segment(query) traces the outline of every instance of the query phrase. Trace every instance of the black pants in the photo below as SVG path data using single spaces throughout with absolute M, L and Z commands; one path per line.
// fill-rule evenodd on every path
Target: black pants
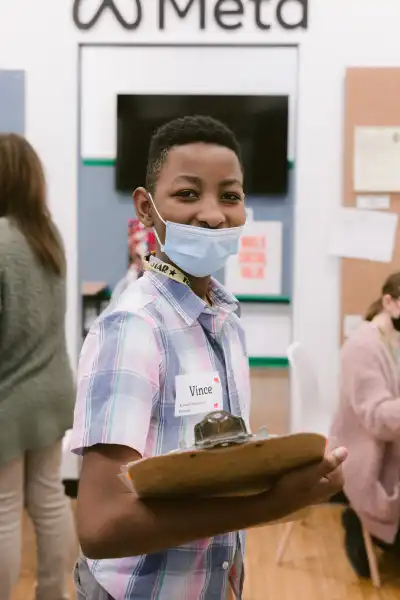
M 351 519 L 353 523 L 358 525 L 354 525 L 354 530 L 359 529 L 362 537 L 362 528 L 360 520 L 354 511 L 350 508 L 348 499 L 342 491 L 331 498 L 330 503 L 345 505 L 347 513 L 352 515 Z M 374 543 L 384 550 L 392 552 L 400 555 L 400 528 L 393 543 L 392 544 L 388 544 L 378 539 L 373 537 Z
M 342 522 L 345 533 L 345 547 L 347 556 L 355 572 L 362 577 L 369 577 L 370 573 L 368 559 L 365 547 L 362 530 L 362 524 L 356 513 L 350 508 L 348 498 L 342 492 L 331 499 L 331 503 L 344 505 L 345 507 L 342 517 Z M 400 556 L 400 530 L 399 530 L 393 544 L 388 544 L 376 538 L 372 538 L 374 544 L 383 550 Z
M 347 519 L 349 526 L 344 525 L 345 530 L 349 531 L 350 535 L 359 536 L 359 532 L 361 532 L 361 538 L 362 536 L 362 526 L 360 520 L 354 511 L 350 508 L 346 508 L 344 515 L 349 515 L 350 518 Z M 393 543 L 389 544 L 375 537 L 372 537 L 373 543 L 383 550 L 394 553 L 400 555 L 400 531 L 398 531 L 395 539 Z M 344 520 L 346 523 L 346 517 L 344 517 Z

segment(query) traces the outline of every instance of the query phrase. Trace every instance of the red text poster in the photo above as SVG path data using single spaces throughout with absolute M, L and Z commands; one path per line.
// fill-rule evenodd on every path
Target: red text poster
M 238 254 L 230 258 L 225 269 L 225 284 L 232 293 L 238 295 L 280 295 L 282 286 L 282 245 L 283 227 L 281 222 L 271 221 L 253 221 L 246 224 L 240 241 Z

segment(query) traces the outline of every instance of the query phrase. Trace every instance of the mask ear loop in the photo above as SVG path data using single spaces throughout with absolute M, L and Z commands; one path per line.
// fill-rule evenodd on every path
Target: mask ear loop
M 155 204 L 151 193 L 149 192 L 148 191 L 148 195 L 152 205 L 156 213 L 159 218 L 164 224 L 166 226 L 167 224 L 160 214 Z M 155 226 L 153 224 L 153 227 L 154 233 L 162 251 L 164 251 L 165 244 L 161 242 L 160 238 Z

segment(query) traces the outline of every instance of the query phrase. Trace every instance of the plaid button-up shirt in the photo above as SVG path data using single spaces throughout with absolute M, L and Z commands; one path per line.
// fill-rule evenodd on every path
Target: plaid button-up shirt
M 131 447 L 145 457 L 168 453 L 184 444 L 194 444 L 194 426 L 204 415 L 175 418 L 175 380 L 177 375 L 219 372 L 223 388 L 224 407 L 235 415 L 242 416 L 249 428 L 250 389 L 249 370 L 242 327 L 235 313 L 237 302 L 218 282 L 212 280 L 210 291 L 213 308 L 209 307 L 185 285 L 156 272 L 146 271 L 143 277 L 130 284 L 93 325 L 83 345 L 78 369 L 78 389 L 71 449 L 80 455 L 86 447 L 98 444 L 117 444 Z M 88 561 L 89 568 L 100 585 L 116 600 L 220 600 L 226 597 L 229 579 L 237 597 L 241 599 L 243 583 L 244 532 L 233 532 L 150 555 L 120 559 Z

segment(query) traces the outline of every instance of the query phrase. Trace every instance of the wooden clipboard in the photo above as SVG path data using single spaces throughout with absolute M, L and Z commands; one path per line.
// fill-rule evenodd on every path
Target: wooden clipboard
M 187 497 L 221 497 L 253 495 L 269 490 L 282 475 L 292 470 L 319 462 L 323 459 L 326 445 L 326 437 L 313 433 L 300 433 L 273 437 L 265 436 L 254 436 L 247 433 L 243 420 L 222 411 L 208 414 L 195 428 L 195 447 L 149 458 L 145 458 L 129 464 L 124 469 L 125 474 L 137 495 L 142 498 L 160 498 L 167 499 Z

